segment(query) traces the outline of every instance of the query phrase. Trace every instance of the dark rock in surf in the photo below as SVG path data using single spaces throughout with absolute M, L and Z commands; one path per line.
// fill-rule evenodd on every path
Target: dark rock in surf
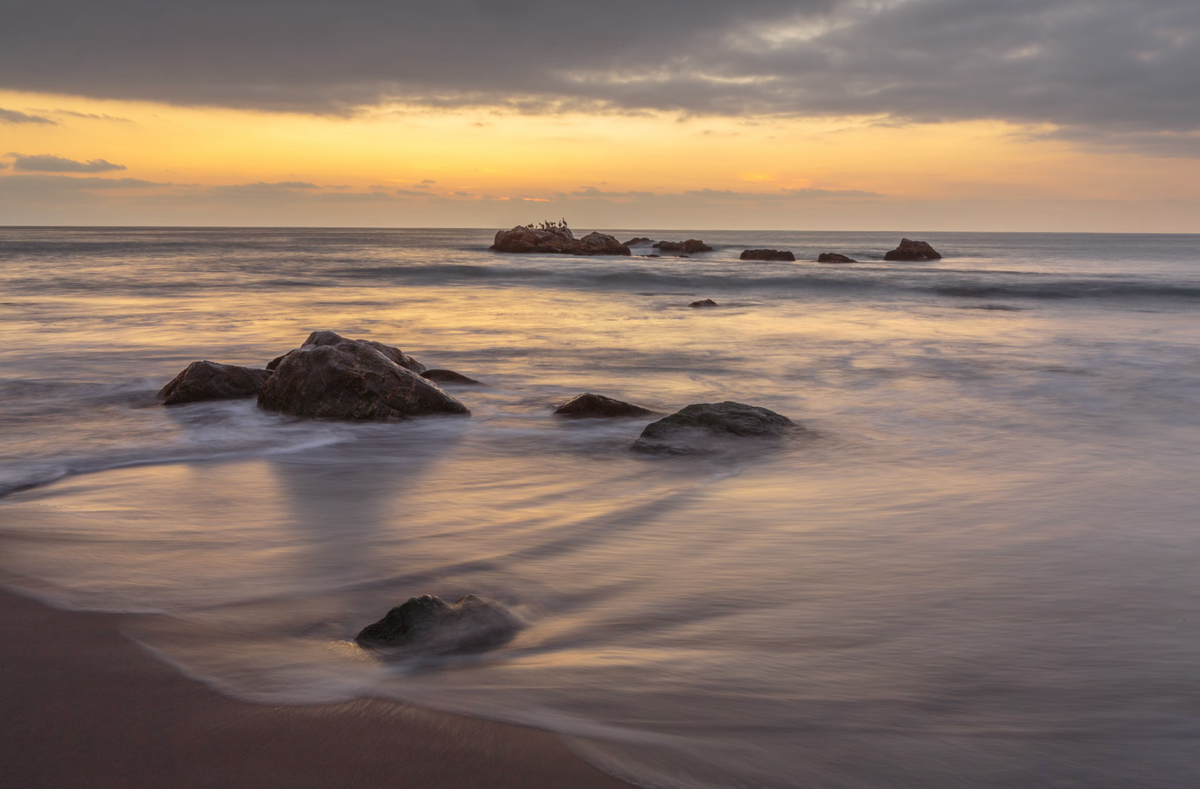
M 658 412 L 626 402 L 593 393 L 584 393 L 575 397 L 554 411 L 555 415 L 577 418 L 643 417 L 656 415 Z
M 484 384 L 459 373 L 445 369 L 429 369 L 421 373 L 422 377 L 440 384 L 453 385 L 476 385 L 483 386 Z
M 192 363 L 158 392 L 158 398 L 163 400 L 164 405 L 175 405 L 196 402 L 256 397 L 272 374 L 269 370 L 249 368 L 206 361 L 197 361 Z
M 840 264 L 855 263 L 859 261 L 847 256 L 836 253 L 820 253 L 817 259 L 817 263 L 836 264 Z
M 544 228 L 518 226 L 509 231 L 499 231 L 490 250 L 505 253 L 548 253 L 584 256 L 615 255 L 630 256 L 629 248 L 610 235 L 594 232 L 580 239 L 575 239 L 570 229 L 564 226 L 552 226 Z
M 712 308 L 720 306 L 716 302 L 710 299 L 705 299 L 690 303 L 688 306 L 695 309 L 704 308 Z
M 427 368 L 412 357 L 405 354 L 398 348 L 374 341 L 366 340 L 357 340 L 351 341 L 332 331 L 324 330 L 312 332 L 300 347 L 317 347 L 325 345 L 335 345 L 346 342 L 359 342 L 367 344 L 379 351 L 400 366 L 417 373 L 423 373 Z M 266 365 L 266 369 L 274 371 L 285 356 L 281 355 L 273 359 Z
M 903 237 L 898 247 L 885 253 L 884 259 L 890 261 L 923 261 L 940 259 L 943 257 L 931 245 L 923 241 L 914 241 Z
M 625 245 L 630 247 L 639 245 L 650 244 L 653 240 L 647 237 L 636 237 L 625 242 L 624 243 Z
M 796 261 L 795 255 L 790 251 L 767 249 L 747 249 L 740 254 L 740 260 L 782 261 Z
M 730 401 L 718 403 L 692 404 L 669 416 L 647 425 L 631 448 L 636 451 L 655 454 L 689 454 L 713 449 L 715 442 L 732 439 L 780 440 L 790 435 L 805 432 L 803 428 L 786 417 L 767 409 Z
M 702 252 L 709 252 L 714 251 L 712 247 L 699 240 L 693 239 L 680 242 L 661 241 L 654 244 L 653 248 L 658 249 L 663 252 L 676 252 L 692 254 Z
M 657 254 L 647 254 L 645 255 L 641 255 L 641 257 L 650 258 L 661 258 L 661 255 Z
M 312 335 L 319 340 L 290 352 L 281 359 L 259 394 L 258 405 L 263 409 L 301 417 L 358 420 L 386 420 L 437 414 L 470 414 L 466 407 L 435 384 L 396 362 L 399 350 L 374 342 L 341 338 L 332 332 L 319 332 Z
M 411 598 L 403 604 L 390 610 L 384 618 L 362 629 L 355 638 L 358 643 L 365 646 L 379 648 L 411 647 L 433 652 L 477 651 L 500 645 L 512 639 L 521 628 L 520 622 L 500 604 L 468 594 L 451 605 L 436 596 L 425 595 Z

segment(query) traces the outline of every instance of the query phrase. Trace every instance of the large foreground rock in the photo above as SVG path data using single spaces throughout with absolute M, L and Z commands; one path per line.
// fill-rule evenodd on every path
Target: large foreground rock
M 643 417 L 657 415 L 655 411 L 633 404 L 593 393 L 584 393 L 575 397 L 554 411 L 554 414 L 569 417 L 580 418 Z
M 158 397 L 164 401 L 164 405 L 174 405 L 197 402 L 255 397 L 272 374 L 269 370 L 249 368 L 206 361 L 197 361 L 192 363 L 158 392 Z
M 400 366 L 417 373 L 423 373 L 427 368 L 412 357 L 405 354 L 398 348 L 375 341 L 367 340 L 350 340 L 332 331 L 324 330 L 312 332 L 300 347 L 310 347 L 333 346 L 347 342 L 357 342 L 364 343 L 375 349 Z M 284 357 L 280 356 L 272 360 L 267 365 L 267 369 L 273 371 Z
M 631 448 L 636 451 L 649 453 L 686 454 L 714 449 L 716 443 L 732 439 L 780 439 L 804 429 L 786 417 L 765 408 L 729 401 L 719 403 L 692 404 L 669 416 L 647 425 Z
M 859 262 L 854 259 L 838 253 L 820 253 L 817 259 L 817 263 L 834 264 L 845 264 Z
M 548 253 L 586 256 L 609 255 L 620 255 L 627 256 L 631 254 L 629 248 L 610 235 L 595 232 L 576 240 L 568 227 L 535 228 L 526 226 L 518 226 L 508 231 L 499 231 L 496 235 L 491 250 L 496 252 L 515 253 Z
M 479 650 L 500 645 L 510 640 L 521 628 L 520 622 L 499 603 L 468 595 L 450 605 L 436 596 L 425 595 L 411 598 L 403 604 L 390 610 L 384 618 L 364 628 L 355 638 L 362 645 L 379 648 L 414 647 L 427 651 L 440 652 Z
M 782 261 L 796 261 L 795 255 L 791 251 L 770 249 L 749 249 L 743 251 L 740 256 L 740 260 Z
M 340 338 L 341 342 L 306 345 L 283 356 L 259 394 L 258 405 L 267 410 L 303 417 L 360 420 L 385 420 L 436 414 L 470 414 L 469 410 L 461 403 L 434 384 L 413 371 L 399 365 L 390 354 L 379 348 L 380 343 Z
M 702 241 L 695 239 L 690 239 L 681 242 L 661 241 L 654 244 L 652 248 L 658 249 L 664 252 L 676 252 L 692 254 L 700 252 L 710 252 L 714 249 Z
M 942 257 L 931 245 L 923 241 L 914 241 L 903 237 L 898 247 L 886 253 L 884 259 L 890 261 L 923 261 L 941 259 Z

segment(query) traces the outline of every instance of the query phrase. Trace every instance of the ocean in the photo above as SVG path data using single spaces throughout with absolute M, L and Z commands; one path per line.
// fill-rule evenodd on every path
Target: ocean
M 487 230 L 7 228 L 0 235 L 0 581 L 60 608 L 129 613 L 127 635 L 179 670 L 236 699 L 273 704 L 319 703 L 371 696 L 550 729 L 600 768 L 646 787 L 921 787 L 1196 787 L 1200 774 L 1200 237 L 1159 235 L 903 233 L 930 242 L 946 257 L 926 264 L 882 261 L 902 233 L 617 231 L 618 237 L 703 238 L 716 251 L 687 258 L 584 258 L 490 253 Z M 251 399 L 163 408 L 154 393 L 194 359 L 260 367 L 322 328 L 396 345 L 430 367 L 451 368 L 488 385 L 452 390 L 473 415 L 370 424 L 298 420 L 259 411 Z M 690 403 L 736 400 L 785 413 L 812 433 L 784 446 L 680 457 L 642 456 L 628 449 L 649 419 L 561 421 L 550 411 L 579 392 L 598 392 L 669 413 Z M 483 653 L 383 661 L 352 644 L 355 632 L 410 596 L 473 594 L 504 602 L 527 626 L 507 645 Z M 745 262 L 737 253 L 753 246 L 793 249 L 798 262 Z M 826 250 L 860 259 L 842 267 L 809 262 Z M 689 309 L 704 297 L 719 308 Z

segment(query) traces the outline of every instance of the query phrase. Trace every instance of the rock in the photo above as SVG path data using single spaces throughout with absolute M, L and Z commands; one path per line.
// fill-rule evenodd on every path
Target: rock
M 174 405 L 197 402 L 255 397 L 272 374 L 269 370 L 249 368 L 206 361 L 197 361 L 192 363 L 161 389 L 156 396 L 164 401 L 164 405 Z
M 258 395 L 258 405 L 263 409 L 301 417 L 364 420 L 384 420 L 435 414 L 470 414 L 464 405 L 416 372 L 396 363 L 391 347 L 370 341 L 339 338 L 340 342 L 325 342 L 333 332 L 319 332 L 318 343 L 308 344 L 285 355 Z
M 592 256 L 597 255 L 631 255 L 629 248 L 610 235 L 593 232 L 581 239 L 575 239 L 570 229 L 564 226 L 560 227 L 535 228 L 524 226 L 518 226 L 509 231 L 499 231 L 496 235 L 491 251 L 510 253 L 549 253 Z
M 636 245 L 640 245 L 647 244 L 651 243 L 653 240 L 647 237 L 636 237 L 623 243 L 631 247 Z
M 664 252 L 679 252 L 691 254 L 701 252 L 709 252 L 714 251 L 712 247 L 699 240 L 694 239 L 690 239 L 682 242 L 661 241 L 654 244 L 653 248 L 658 249 Z
M 769 249 L 753 249 L 743 251 L 740 256 L 740 260 L 789 261 L 795 261 L 796 259 L 793 253 L 788 251 Z
M 859 261 L 837 253 L 820 253 L 817 259 L 817 263 L 837 264 L 854 263 Z
M 384 618 L 362 629 L 354 640 L 365 646 L 380 648 L 395 647 L 413 647 L 432 652 L 475 651 L 507 643 L 521 628 L 520 622 L 500 604 L 471 595 L 464 596 L 452 605 L 435 596 L 412 597 L 403 604 L 390 610 Z
M 903 237 L 898 247 L 886 253 L 884 259 L 890 261 L 924 261 L 941 259 L 941 255 L 929 244 L 923 241 L 914 241 Z
M 719 305 L 714 301 L 710 299 L 705 299 L 690 303 L 688 306 L 692 308 L 705 308 L 718 307 Z
M 430 369 L 421 373 L 422 377 L 440 384 L 465 385 L 485 385 L 478 381 L 453 371 L 445 369 Z
M 630 403 L 591 393 L 584 393 L 575 397 L 554 411 L 556 415 L 579 418 L 639 417 L 656 415 L 657 412 Z
M 711 448 L 714 440 L 737 438 L 766 439 L 780 439 L 790 434 L 802 432 L 803 428 L 786 417 L 767 409 L 729 401 L 714 404 L 704 403 L 690 405 L 673 414 L 648 425 L 631 447 L 635 451 L 648 453 L 687 454 Z
M 353 341 L 365 343 L 378 350 L 400 366 L 420 374 L 427 368 L 410 356 L 406 355 L 398 348 L 374 341 L 366 340 Z M 328 329 L 311 333 L 300 347 L 318 347 L 324 345 L 333 345 L 351 341 Z M 271 360 L 265 367 L 269 370 L 274 371 L 284 356 L 282 355 Z

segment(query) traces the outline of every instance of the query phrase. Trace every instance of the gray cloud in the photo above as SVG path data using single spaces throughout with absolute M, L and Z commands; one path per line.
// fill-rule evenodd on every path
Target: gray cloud
M 34 155 L 30 156 L 14 153 L 8 155 L 14 158 L 13 165 L 14 170 L 32 172 L 85 173 L 100 173 L 126 170 L 127 166 L 108 162 L 103 159 L 98 159 L 81 162 L 53 155 Z
M 883 122 L 1003 119 L 1025 124 L 1053 124 L 1060 136 L 1165 153 L 1200 153 L 1200 79 L 1200 4 L 1192 0 L 774 0 L 610 0 L 606 4 L 524 0 L 445 0 L 437 4 L 407 0 L 346 0 L 335 7 L 318 0 L 217 0 L 201 5 L 138 0 L 48 0 L 11 9 L 0 32 L 0 86 L 15 89 L 260 109 L 342 113 L 391 98 L 437 107 L 481 105 L 526 112 L 573 110 L 608 112 L 676 111 L 689 114 L 810 116 L 875 115 Z M 1174 135 L 1165 147 L 1146 136 Z
M 27 114 L 22 112 L 0 108 L 0 121 L 19 124 L 31 123 L 34 124 L 57 125 L 55 121 L 40 116 Z M 0 36 L 4 35 L 0 32 Z

